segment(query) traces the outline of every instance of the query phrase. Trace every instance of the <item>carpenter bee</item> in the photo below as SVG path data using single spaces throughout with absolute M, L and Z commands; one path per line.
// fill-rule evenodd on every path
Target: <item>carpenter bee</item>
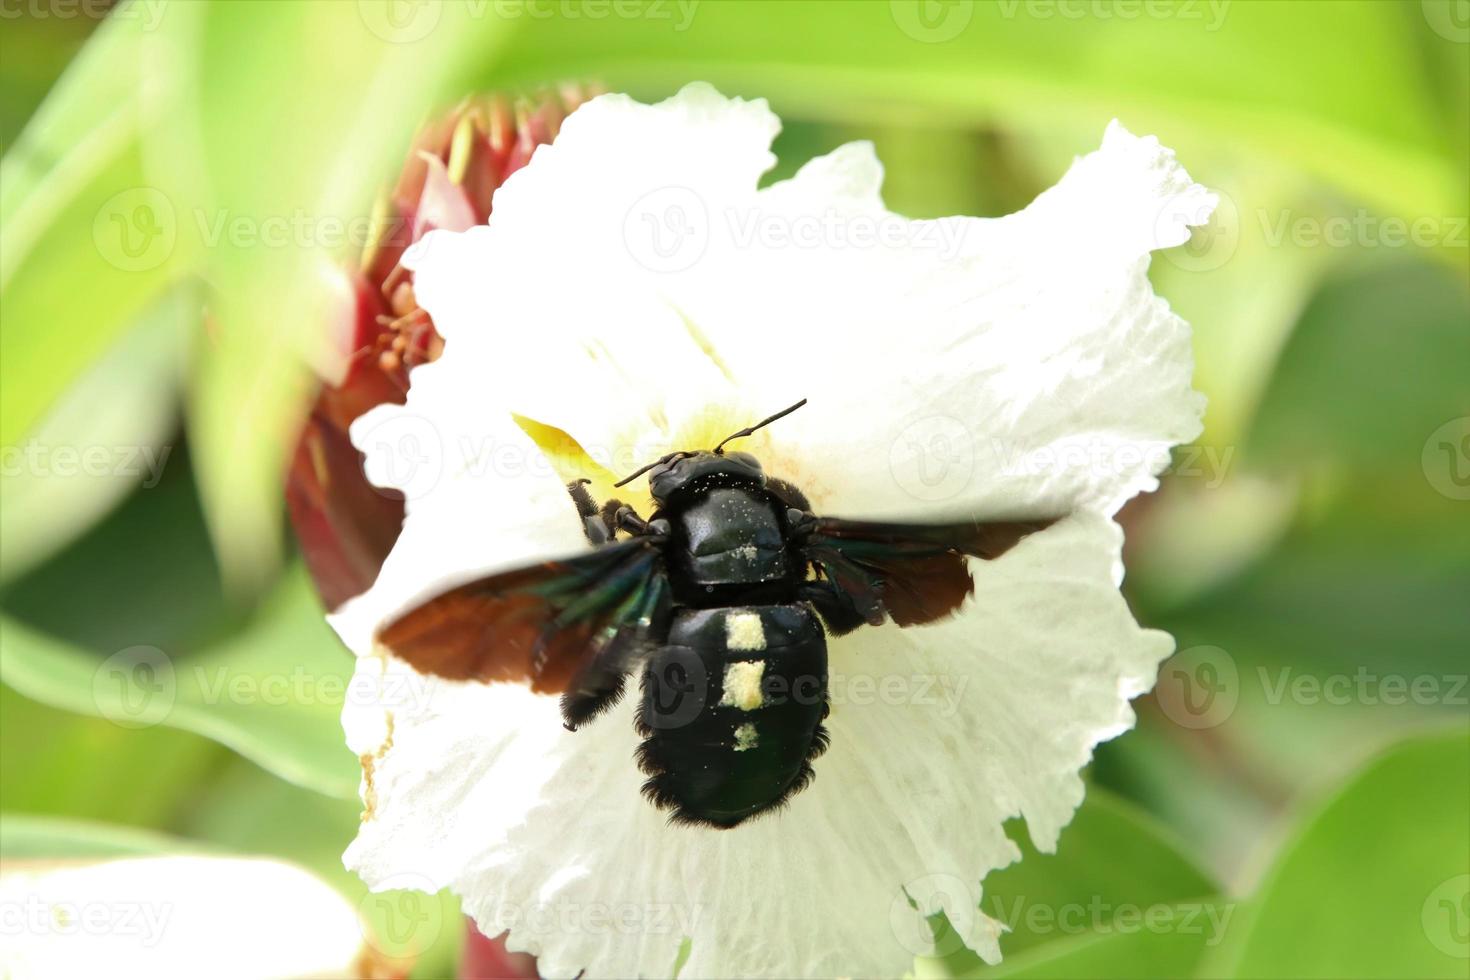
M 444 592 L 402 615 L 380 631 L 378 641 L 420 671 L 452 679 L 525 682 L 538 692 L 559 693 L 565 728 L 576 732 L 622 698 L 627 676 L 641 669 L 637 763 L 645 774 L 644 795 L 677 822 L 728 828 L 781 805 L 813 780 L 812 763 L 827 746 L 828 682 L 825 638 L 891 619 L 900 627 L 930 622 L 951 614 L 974 589 L 965 556 L 992 560 L 1057 519 L 931 525 L 867 522 L 816 516 L 796 486 L 765 474 L 755 456 L 723 447 L 801 408 L 805 400 L 723 440 L 714 449 L 673 452 L 616 483 L 618 487 L 647 472 L 655 510 L 646 520 L 615 498 L 598 507 L 582 480 L 567 487 L 594 548 L 579 555 L 489 575 Z

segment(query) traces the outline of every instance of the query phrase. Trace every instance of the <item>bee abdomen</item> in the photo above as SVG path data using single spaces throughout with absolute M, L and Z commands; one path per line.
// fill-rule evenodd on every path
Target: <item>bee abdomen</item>
M 825 636 L 809 603 L 679 610 L 674 616 L 667 644 L 645 666 L 638 725 L 645 739 L 638 752 L 639 765 L 649 777 L 643 791 L 658 807 L 672 809 L 674 821 L 730 827 L 782 803 L 812 780 L 811 761 L 826 747 L 827 737 L 821 723 L 827 712 L 827 672 Z

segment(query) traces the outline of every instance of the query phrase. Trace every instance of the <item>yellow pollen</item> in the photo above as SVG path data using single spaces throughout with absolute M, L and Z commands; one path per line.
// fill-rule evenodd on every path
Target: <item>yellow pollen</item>
M 734 751 L 738 752 L 745 751 L 758 745 L 758 735 L 755 725 L 750 723 L 746 723 L 737 727 L 734 732 L 735 738 Z
M 739 651 L 757 651 L 766 649 L 767 643 L 763 624 L 758 613 L 750 612 L 731 613 L 726 619 L 727 649 Z
M 744 711 L 753 711 L 763 704 L 762 682 L 765 664 L 762 660 L 752 662 L 738 662 L 727 664 L 725 671 L 721 706 L 732 706 Z

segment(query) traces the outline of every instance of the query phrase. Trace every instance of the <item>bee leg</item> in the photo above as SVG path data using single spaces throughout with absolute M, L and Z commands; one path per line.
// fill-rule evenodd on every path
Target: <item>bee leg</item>
M 563 693 L 560 702 L 564 728 L 572 733 L 618 702 L 624 693 L 626 677 L 621 673 L 604 678 L 599 678 L 600 683 L 594 683 L 592 678 L 580 681 L 578 686 Z
M 829 635 L 841 636 L 867 623 L 868 619 L 859 609 L 848 594 L 826 578 L 806 580 L 800 587 L 798 594 L 800 598 L 811 603 L 820 615 Z
M 589 663 L 578 672 L 561 697 L 560 703 L 564 727 L 569 731 L 575 731 L 617 703 L 624 693 L 626 676 L 633 668 L 640 648 L 636 630 L 626 629 L 620 631 Z
M 585 479 L 578 479 L 567 484 L 567 489 L 583 522 L 584 532 L 590 542 L 594 545 L 606 544 L 614 538 L 613 529 L 599 509 L 586 487 L 592 481 Z
M 602 507 L 601 515 L 603 522 L 616 531 L 621 531 L 632 536 L 655 535 L 666 535 L 669 530 L 667 522 L 663 520 L 646 521 L 631 507 L 616 499 L 610 499 Z

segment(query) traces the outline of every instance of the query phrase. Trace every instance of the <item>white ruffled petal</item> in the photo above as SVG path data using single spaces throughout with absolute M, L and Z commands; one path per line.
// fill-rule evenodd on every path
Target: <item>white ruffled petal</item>
M 1145 275 L 1149 250 L 1177 243 L 1214 203 L 1156 142 L 1111 125 L 1102 144 L 1024 212 L 1002 219 L 904 220 L 881 205 L 882 170 L 868 143 L 853 143 L 808 163 L 794 178 L 757 190 L 777 123 L 763 103 L 724 99 L 702 85 L 655 107 L 607 96 L 588 104 L 498 194 L 490 226 L 429 236 L 414 257 L 417 295 L 447 339 L 442 358 L 414 372 L 407 405 L 371 412 L 352 429 L 375 480 L 409 495 L 406 529 L 373 589 L 344 608 L 333 622 L 361 657 L 343 723 L 364 764 L 365 822 L 346 859 L 370 885 L 389 887 L 409 873 L 458 892 L 487 935 L 510 929 L 510 946 L 535 953 L 546 975 L 666 975 L 687 936 L 693 943 L 681 976 L 896 974 L 923 948 L 916 913 L 943 907 L 974 949 L 996 959 L 998 926 L 977 911 L 982 876 L 1018 857 L 1001 824 L 1021 814 L 1038 846 L 1050 848 L 1082 796 L 1079 772 L 1096 744 L 1132 724 L 1128 700 L 1149 688 L 1170 639 L 1137 627 L 1118 593 L 1121 534 L 1108 518 L 1130 495 L 1153 487 L 1171 446 L 1197 435 L 1203 399 L 1192 391 L 1188 328 L 1152 292 Z M 957 618 L 922 629 L 865 629 L 831 643 L 834 680 L 833 745 L 787 811 L 725 832 L 674 826 L 640 797 L 632 698 L 576 734 L 564 731 L 556 701 L 512 685 L 461 684 L 424 678 L 371 644 L 372 629 L 409 603 L 473 575 L 589 548 L 558 474 L 511 413 L 566 430 L 599 464 L 620 475 L 672 448 L 699 448 L 804 396 L 811 404 L 740 445 L 808 493 L 818 513 L 936 522 L 964 515 L 1073 513 L 1000 560 L 976 565 L 976 599 Z M 485 442 L 522 466 L 483 465 Z
M 1167 465 L 1169 447 L 1197 436 L 1204 399 L 1190 389 L 1192 366 L 1188 327 L 1153 292 L 1146 276 L 1149 250 L 1178 243 L 1186 225 L 1206 221 L 1216 197 L 1190 181 L 1170 152 L 1113 124 L 1101 149 L 1079 160 L 1060 183 L 1023 212 L 1006 218 L 910 221 L 881 209 L 875 188 L 881 172 L 865 144 L 844 147 L 757 196 L 761 228 L 794 230 L 822 225 L 821 247 L 742 248 L 730 243 L 719 263 L 732 283 L 759 282 L 762 288 L 684 293 L 681 305 L 704 326 L 747 397 L 776 408 L 804 395 L 812 404 L 768 432 L 763 452 L 773 468 L 809 490 L 818 509 L 853 517 L 902 517 L 918 507 L 952 516 L 1008 514 L 1020 500 L 1044 509 L 1089 506 L 1111 513 L 1128 497 L 1156 486 L 1153 477 Z M 777 339 L 747 343 L 757 323 L 769 325 Z
M 1189 329 L 1152 291 L 1146 276 L 1149 251 L 1180 243 L 1212 210 L 1216 197 L 1193 182 L 1159 141 L 1110 124 L 1102 144 L 1024 211 L 1002 219 L 951 218 L 914 222 L 882 208 L 880 167 L 869 143 L 850 144 L 808 163 L 794 178 L 757 191 L 777 124 L 763 103 L 721 99 L 706 86 L 692 86 L 657 107 L 608 96 L 577 110 L 560 137 L 501 190 L 491 225 L 462 235 L 433 235 L 418 263 L 418 296 L 456 350 L 449 363 L 496 391 L 514 410 L 566 430 L 615 471 L 626 472 L 668 450 L 720 436 L 806 396 L 810 405 L 748 445 L 828 511 L 854 517 L 901 517 L 918 505 L 953 516 L 1005 513 L 1020 500 L 1051 507 L 1092 506 L 1110 512 L 1135 493 L 1152 488 L 1172 446 L 1197 436 L 1203 401 L 1191 388 Z
M 369 811 L 345 861 L 371 885 L 423 879 L 458 892 L 486 935 L 511 929 L 510 947 L 535 953 L 545 975 L 663 976 L 687 935 L 693 943 L 682 977 L 897 975 L 926 947 L 904 896 L 950 882 L 944 906 L 971 946 L 996 961 L 999 925 L 976 913 L 983 875 L 1020 857 L 1001 824 L 1022 815 L 1037 846 L 1049 851 L 1084 794 L 1079 772 L 1096 744 L 1132 726 L 1128 699 L 1151 686 L 1158 662 L 1173 649 L 1169 636 L 1137 627 L 1112 581 L 1122 533 L 1103 517 L 1082 515 L 1028 540 L 1002 561 L 975 564 L 976 597 L 960 616 L 926 628 L 862 630 L 831 642 L 832 748 L 817 762 L 818 778 L 784 813 L 728 832 L 673 827 L 640 797 L 631 700 L 576 734 L 564 731 L 555 701 L 517 688 L 425 680 L 397 660 L 360 659 L 353 690 L 378 689 L 394 717 L 387 749 L 381 709 L 358 700 L 343 713 L 353 750 L 370 758 Z
M 768 147 L 780 125 L 763 101 L 726 100 L 707 85 L 690 85 L 677 97 L 650 108 L 618 94 L 596 98 L 569 116 L 554 143 L 538 148 L 531 164 L 516 173 L 495 195 L 492 223 L 462 235 L 432 234 L 413 251 L 416 295 L 460 361 L 481 364 L 481 383 L 493 385 L 518 412 L 572 432 L 595 457 L 627 456 L 632 448 L 668 445 L 708 401 L 731 389 L 718 360 L 663 285 L 700 261 L 702 244 L 721 203 L 751 194 L 760 175 L 775 163 Z

